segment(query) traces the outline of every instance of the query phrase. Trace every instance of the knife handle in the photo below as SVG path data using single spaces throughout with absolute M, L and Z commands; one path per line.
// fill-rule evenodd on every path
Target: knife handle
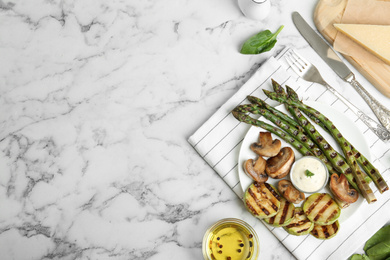
M 354 75 L 352 73 L 352 77 L 351 77 L 347 80 L 355 89 L 362 97 L 372 110 L 377 117 L 378 119 L 385 128 L 389 131 L 390 131 L 390 111 L 387 109 L 381 104 L 363 88 L 363 86 L 356 80 Z
M 385 129 L 382 125 L 365 114 L 355 106 L 346 99 L 332 87 L 324 81 L 324 85 L 337 97 L 354 113 L 376 134 L 381 140 L 386 141 L 390 140 L 390 132 Z

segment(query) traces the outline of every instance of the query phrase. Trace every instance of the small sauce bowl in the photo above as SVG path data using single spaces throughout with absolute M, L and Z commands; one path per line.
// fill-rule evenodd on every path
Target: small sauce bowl
M 304 156 L 294 162 L 290 171 L 290 179 L 294 187 L 300 191 L 309 194 L 318 192 L 324 188 L 328 182 L 329 176 L 329 172 L 324 162 L 318 158 L 313 156 Z M 308 169 L 311 173 L 305 173 Z M 314 175 L 310 174 L 313 173 Z

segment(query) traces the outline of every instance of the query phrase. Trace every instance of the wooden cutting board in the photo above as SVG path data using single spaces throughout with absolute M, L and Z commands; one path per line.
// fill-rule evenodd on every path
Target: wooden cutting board
M 314 22 L 318 30 L 330 44 L 333 44 L 337 31 L 333 26 L 334 23 L 340 23 L 348 0 L 319 0 L 315 9 L 314 16 Z M 390 98 L 390 66 L 381 61 L 376 57 L 370 53 L 368 60 L 360 60 L 350 56 L 342 55 L 368 80 L 384 95 Z M 361 50 L 367 52 L 363 49 Z

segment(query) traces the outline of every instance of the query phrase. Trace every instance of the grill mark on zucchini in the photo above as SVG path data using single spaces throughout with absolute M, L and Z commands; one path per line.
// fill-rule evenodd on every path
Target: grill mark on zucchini
M 313 231 L 311 232 L 313 236 L 318 237 L 319 236 L 318 233 L 317 229 L 313 229 Z
M 278 212 L 274 216 L 265 219 L 265 222 L 272 225 L 273 226 L 277 227 L 284 226 L 290 224 L 294 216 L 295 211 L 295 207 L 294 205 L 283 198 L 280 199 L 280 204 Z
M 321 226 L 317 225 L 314 228 L 311 233 L 313 236 L 319 239 L 323 239 L 323 240 L 331 238 L 336 235 L 339 229 L 339 225 L 338 221 L 337 221 L 333 223 L 333 224 Z
M 327 222 L 331 220 L 338 212 L 339 211 L 335 210 L 331 213 L 333 214 L 330 214 L 328 218 L 326 220 Z
M 246 201 L 246 205 L 248 208 L 252 213 L 252 214 L 257 215 L 258 215 L 257 211 L 255 210 L 251 203 L 247 200 Z M 253 195 L 254 195 L 252 190 L 248 189 L 248 193 L 253 197 Z
M 257 182 L 255 182 L 255 187 L 257 188 L 257 192 L 260 193 L 261 193 L 268 199 L 267 193 L 261 189 L 261 184 Z M 257 198 L 256 203 L 264 213 L 268 216 L 270 215 L 270 213 L 262 204 Z M 271 207 L 276 211 L 277 211 L 277 209 L 275 210 L 273 203 L 274 202 L 270 202 L 272 203 Z M 267 186 L 266 186 L 268 190 L 269 190 Z
M 317 205 L 322 199 L 325 195 L 326 194 L 322 194 L 312 203 L 307 211 L 307 214 L 310 214 L 311 212 Z
M 339 226 L 338 227 L 337 222 L 336 222 L 332 224 L 332 228 L 333 228 L 335 234 L 338 230 Z
M 284 205 L 282 216 L 279 221 L 279 224 L 281 224 L 285 222 L 285 217 L 286 219 L 288 208 L 289 208 L 289 204 L 286 200 L 286 203 Z
M 304 235 L 308 234 L 314 227 L 314 223 L 311 222 L 307 217 L 302 208 L 299 207 L 294 209 L 294 216 L 291 222 L 287 225 L 284 228 L 287 232 L 293 235 L 298 235 L 296 236 Z
M 296 227 L 299 226 L 303 225 L 311 221 L 307 219 L 308 220 L 302 220 L 296 223 L 293 223 L 286 226 L 288 228 Z
M 307 219 L 308 220 L 304 220 L 297 222 L 299 223 L 293 223 L 286 226 L 286 228 L 290 228 L 302 226 L 307 223 L 311 221 Z M 297 232 L 297 233 L 301 233 L 306 231 L 310 229 L 310 225 L 308 228 L 302 229 L 298 231 Z
M 278 200 L 280 200 L 280 197 L 278 193 L 272 188 L 270 184 L 266 183 L 264 183 L 264 184 L 269 192 Z
M 271 214 L 270 213 L 260 202 L 259 204 L 260 200 L 257 197 L 255 193 L 250 189 L 248 189 L 248 191 L 251 196 L 254 200 L 256 205 L 261 209 L 259 210 L 262 210 L 267 216 Z M 259 193 L 261 192 L 259 187 L 257 187 Z M 254 211 L 257 216 L 258 214 L 256 210 L 255 209 Z
M 329 229 L 328 226 L 322 226 L 322 231 L 324 235 L 325 239 L 326 238 L 330 237 Z
M 328 225 L 334 223 L 340 215 L 340 208 L 330 195 L 325 193 L 315 193 L 308 197 L 303 206 L 304 211 L 307 215 L 307 218 L 313 222 L 317 225 Z
M 296 232 L 299 233 L 305 232 L 310 229 L 310 227 L 308 228 L 299 230 L 299 231 Z
M 299 231 L 296 232 L 299 234 L 305 232 L 307 232 L 310 228 L 309 226 L 309 228 L 299 230 Z
M 275 205 L 275 200 L 280 201 L 280 197 L 272 187 L 268 183 L 264 183 L 265 188 L 266 186 L 266 191 L 264 192 L 262 191 L 266 198 L 268 198 L 271 203 L 271 207 L 276 211 L 280 210 L 279 209 L 278 206 Z M 258 189 L 259 190 L 260 190 L 260 186 L 261 184 L 256 182 L 255 185 Z M 273 195 L 274 199 L 273 198 L 269 198 L 267 191 Z
M 322 215 L 325 211 L 325 210 L 334 202 L 330 199 L 320 210 L 314 218 L 314 221 L 317 221 Z

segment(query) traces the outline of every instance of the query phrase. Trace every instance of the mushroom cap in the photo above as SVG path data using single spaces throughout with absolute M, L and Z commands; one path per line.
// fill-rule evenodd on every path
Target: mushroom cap
M 305 194 L 302 192 L 301 192 L 294 187 L 291 181 L 283 179 L 278 182 L 278 189 L 279 191 L 286 200 L 290 202 L 295 204 L 299 203 L 305 199 Z
M 260 132 L 259 135 L 258 142 L 256 143 L 252 143 L 250 147 L 252 151 L 253 151 L 260 156 L 268 157 L 272 157 L 277 155 L 279 153 L 281 146 L 281 141 L 278 139 L 273 140 L 270 132 Z
M 255 181 L 260 182 L 264 182 L 268 180 L 268 176 L 265 172 L 266 162 L 266 160 L 260 156 L 256 161 L 249 159 L 244 162 L 244 167 L 243 167 L 246 174 Z
M 339 177 L 339 175 L 335 173 L 331 174 L 330 188 L 335 196 L 339 199 L 343 201 L 348 203 L 352 203 L 356 202 L 359 196 L 358 192 L 354 189 L 349 187 L 349 184 L 347 179 L 342 173 Z
M 273 157 L 268 158 L 267 161 L 265 172 L 272 178 L 280 179 L 286 176 L 290 171 L 291 167 L 295 160 L 295 155 L 293 151 L 290 147 L 283 147 L 277 155 Z

